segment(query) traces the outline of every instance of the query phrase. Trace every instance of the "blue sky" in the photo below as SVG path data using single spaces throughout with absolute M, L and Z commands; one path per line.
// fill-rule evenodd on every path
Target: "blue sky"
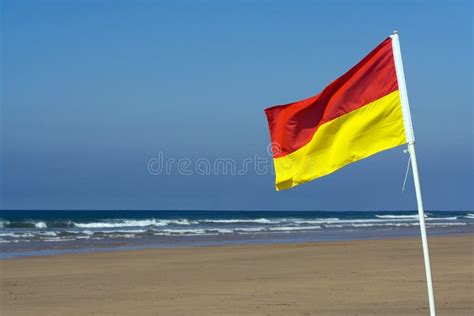
M 4 209 L 220 209 L 351 210 L 416 209 L 411 177 L 404 194 L 401 188 L 408 158 L 399 147 L 354 164 L 322 179 L 282 192 L 274 191 L 272 173 L 257 175 L 253 169 L 243 175 L 181 175 L 175 168 L 168 174 L 149 174 L 149 160 L 163 155 L 164 159 L 187 159 L 194 164 L 200 157 L 212 163 L 218 158 L 230 158 L 239 165 L 247 158 L 268 158 L 266 151 L 269 135 L 263 108 L 301 99 L 315 94 L 353 65 L 395 29 L 399 30 L 415 132 L 422 184 L 426 208 L 450 210 L 473 209 L 473 158 L 472 5 L 470 1 L 435 2 L 399 1 L 391 3 L 376 1 L 176 1 L 6 1 L 2 3 L 2 58 L 0 207 Z

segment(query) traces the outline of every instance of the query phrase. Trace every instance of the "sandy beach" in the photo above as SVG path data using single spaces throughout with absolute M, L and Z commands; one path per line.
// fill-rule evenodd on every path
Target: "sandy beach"
M 379 240 L 300 244 L 258 245 L 194 248 L 144 250 L 35 257 L 1 261 L 1 315 L 243 315 L 427 315 L 427 301 L 421 244 L 419 238 L 400 238 L 392 240 Z M 434 284 L 439 315 L 474 315 L 474 235 L 430 238 Z

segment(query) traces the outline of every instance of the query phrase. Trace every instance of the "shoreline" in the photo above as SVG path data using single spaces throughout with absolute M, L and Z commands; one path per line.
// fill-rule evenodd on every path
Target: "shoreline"
M 427 312 L 426 287 L 420 238 L 403 237 L 394 239 L 320 242 L 316 243 L 276 244 L 154 249 L 27 257 L 0 261 L 2 276 L 1 298 L 3 313 L 7 315 L 46 315 L 137 314 L 151 315 L 156 313 L 170 315 L 247 314 L 258 315 L 271 314 L 352 315 L 356 314 L 415 315 Z M 429 237 L 437 308 L 440 314 L 467 315 L 474 312 L 474 269 L 474 234 Z
M 3 252 L 0 256 L 0 261 L 24 258 L 56 256 L 78 254 L 82 254 L 110 252 L 123 252 L 144 250 L 179 249 L 217 247 L 236 247 L 250 245 L 287 245 L 328 243 L 357 241 L 380 240 L 388 240 L 408 238 L 421 238 L 419 228 L 414 228 L 410 235 L 406 232 L 401 234 L 393 233 L 394 234 L 361 235 L 356 236 L 352 235 L 337 238 L 316 238 L 309 233 L 297 233 L 287 234 L 271 233 L 264 237 L 275 237 L 273 238 L 258 238 L 249 234 L 247 239 L 236 239 L 205 241 L 188 241 L 180 243 L 165 243 L 163 244 L 155 243 L 128 245 L 122 245 L 105 247 L 101 246 L 97 247 L 90 246 L 88 247 L 43 249 L 25 252 Z M 474 235 L 474 231 L 469 230 L 465 231 L 447 231 L 441 230 L 437 231 L 432 229 L 429 233 L 428 238 L 447 236 L 457 236 Z M 85 240 L 78 243 L 90 243 Z

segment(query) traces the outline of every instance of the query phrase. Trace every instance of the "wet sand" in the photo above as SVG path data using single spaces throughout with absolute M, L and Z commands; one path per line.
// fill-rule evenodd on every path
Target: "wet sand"
M 400 238 L 401 239 L 297 244 L 259 245 L 144 250 L 35 257 L 0 261 L 1 285 L 1 315 L 248 315 L 428 315 L 427 296 L 420 238 Z M 433 274 L 438 315 L 474 315 L 474 234 L 430 238 Z

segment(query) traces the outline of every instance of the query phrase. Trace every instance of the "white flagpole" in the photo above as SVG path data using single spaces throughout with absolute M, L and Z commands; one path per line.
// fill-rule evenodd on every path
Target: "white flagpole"
M 409 104 L 401 54 L 398 32 L 394 30 L 394 34 L 390 36 L 392 39 L 392 45 L 398 84 L 400 93 L 402 108 L 408 151 L 410 155 L 417 201 L 421 235 L 423 250 L 429 302 L 430 315 L 435 316 L 436 314 L 430 262 L 429 251 L 426 229 L 421 191 L 415 148 L 415 141 L 409 105 Z

